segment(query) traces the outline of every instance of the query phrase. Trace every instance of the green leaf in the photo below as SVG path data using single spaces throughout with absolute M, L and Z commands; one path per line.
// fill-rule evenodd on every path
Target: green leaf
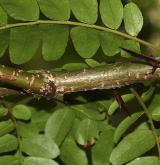
M 100 45 L 98 31 L 93 29 L 91 29 L 80 27 L 74 27 L 76 28 L 72 28 L 71 32 L 71 36 L 75 49 L 81 57 L 85 58 L 89 58 L 93 57 L 96 53 Z
M 123 38 L 119 36 L 117 36 L 113 34 L 106 32 L 100 32 L 100 41 L 104 54 L 108 56 L 113 56 L 119 53 L 120 52 L 120 48 L 123 42 Z
M 98 4 L 97 0 L 70 0 L 70 5 L 73 13 L 78 20 L 82 22 L 90 24 L 94 24 L 97 20 L 98 14 Z
M 95 145 L 93 146 L 92 151 L 92 157 L 93 165 L 103 165 L 101 164 L 109 165 L 109 160 L 111 152 L 114 146 L 113 137 L 114 133 L 113 130 L 109 129 L 107 130 L 106 130 L 102 132 L 101 133 L 99 138 Z
M 39 132 L 39 131 L 36 125 L 35 125 L 31 123 L 17 122 L 17 128 L 20 136 L 23 137 L 32 137 L 38 134 Z
M 140 46 L 140 44 L 139 43 L 132 40 L 124 40 L 121 47 L 126 48 L 135 52 L 140 53 L 141 53 Z M 130 54 L 123 50 L 121 50 L 121 56 L 124 57 L 128 58 L 132 57 Z
M 0 136 L 2 136 L 8 133 L 9 133 L 15 129 L 15 127 L 12 121 L 10 120 L 6 121 L 4 121 L 0 122 Z
M 100 63 L 97 61 L 93 59 L 85 59 L 85 61 L 89 66 L 94 68 L 95 67 L 99 66 L 104 65 L 104 63 Z
M 44 0 L 46 1 L 42 0 L 38 0 L 39 5 L 42 12 L 45 16 L 51 19 L 56 20 L 68 20 L 70 17 L 70 8 L 69 1 L 67 0 L 60 0 L 62 1 L 56 0 L 46 0 L 48 1 Z
M 0 108 L 0 117 L 6 116 L 8 113 L 8 109 L 4 107 L 1 105 Z
M 148 108 L 148 109 L 151 113 L 152 119 L 156 121 L 160 121 L 160 107 L 159 102 L 160 98 L 160 94 L 155 94 Z
M 136 4 L 131 2 L 132 3 L 128 3 L 124 8 L 124 22 L 125 28 L 127 32 L 128 33 L 133 36 L 137 36 L 140 31 L 141 31 L 143 24 L 143 18 L 142 14 L 140 10 Z
M 156 93 L 153 97 L 150 104 L 148 108 L 151 113 L 155 108 L 159 106 L 160 94 L 158 93 Z
M 53 160 L 44 158 L 32 157 L 26 157 L 24 160 L 23 165 L 58 165 L 58 163 Z
M 3 165 L 19 165 L 19 159 L 17 157 L 9 155 L 4 155 L 6 156 L 0 156 L 0 164 Z
M 80 149 L 76 143 L 73 138 L 66 138 L 63 144 L 62 145 L 61 150 L 61 154 L 60 156 L 64 163 L 68 165 L 87 165 L 88 163 L 86 155 L 84 151 Z
M 81 145 L 85 146 L 92 145 L 95 143 L 95 139 L 99 137 L 99 133 L 98 126 L 96 122 L 97 121 L 94 121 L 89 119 L 85 119 L 81 121 L 78 126 L 75 137 L 76 137 L 76 141 Z
M 152 109 L 152 119 L 156 121 L 160 121 L 160 105 L 156 107 L 155 107 L 153 111 Z
M 79 104 L 81 105 L 76 105 L 72 106 L 72 109 L 76 111 L 76 116 L 79 118 L 83 118 L 81 119 L 88 118 L 94 120 L 104 120 L 105 118 L 105 113 L 103 113 L 99 112 L 97 107 L 94 105 L 86 106 L 88 105 Z
M 8 47 L 9 43 L 9 31 L 0 31 L 0 57 L 2 57 L 3 56 L 5 52 Z
M 143 112 L 139 112 L 135 113 L 132 115 L 125 118 L 118 126 L 115 131 L 114 137 L 114 141 L 116 144 L 128 128 L 138 120 L 143 114 Z
M 68 63 L 64 65 L 63 65 L 62 69 L 69 71 L 76 70 L 85 69 L 89 67 L 84 63 Z
M 129 163 L 126 164 L 128 165 L 159 165 L 160 163 L 160 159 L 158 157 L 154 156 L 147 156 L 145 157 L 141 157 L 137 158 Z
M 63 55 L 67 46 L 69 34 L 69 30 L 67 26 L 57 25 L 41 25 L 42 35 L 42 39 L 43 45 L 42 50 L 43 58 L 47 61 L 57 60 L 61 58 Z M 45 0 L 44 2 L 46 2 Z
M 112 99 L 107 99 L 105 100 L 101 100 L 97 102 L 100 104 L 103 108 L 104 106 L 104 111 L 107 112 L 108 112 L 108 110 L 110 106 L 113 101 Z
M 153 86 L 151 86 L 148 90 L 143 93 L 142 93 L 141 97 L 144 103 L 145 102 L 146 102 L 150 100 L 153 95 L 154 91 L 155 91 L 155 87 Z
M 17 149 L 18 143 L 16 137 L 12 135 L 8 134 L 6 135 L 5 135 L 1 137 L 0 138 L 0 153 L 3 153 L 13 151 Z
M 113 101 L 109 108 L 108 113 L 110 115 L 112 115 L 119 107 L 119 105 L 117 101 L 115 101 L 117 100 Z M 124 101 L 126 103 L 134 99 L 136 97 L 132 94 L 126 94 L 122 96 L 122 98 Z
M 37 128 L 40 132 L 43 131 L 44 131 L 45 127 L 45 125 L 47 121 L 50 116 L 50 113 L 45 110 L 40 110 L 42 111 L 36 110 L 38 111 L 32 112 L 31 123 L 31 125 Z
M 65 108 L 60 109 L 53 113 L 48 120 L 46 124 L 45 131 L 46 136 L 54 139 L 56 143 L 56 144 L 60 145 L 72 127 L 72 126 L 74 119 L 75 115 L 73 109 L 72 111 L 69 107 L 65 107 Z
M 80 122 L 82 121 L 80 120 L 75 117 L 72 128 L 71 129 L 69 133 L 66 138 L 72 138 L 73 137 L 75 141 L 75 137 L 77 130 L 78 127 Z
M 29 107 L 25 105 L 19 104 L 15 106 L 12 108 L 12 113 L 15 118 L 25 120 L 29 120 L 31 118 L 31 114 L 30 107 Z
M 11 29 L 10 44 L 10 57 L 11 61 L 15 64 L 22 64 L 28 62 L 33 56 L 36 52 L 40 42 L 40 38 L 39 33 L 38 26 L 32 26 L 30 27 L 19 27 Z
M 123 6 L 121 0 L 100 0 L 100 12 L 103 23 L 108 27 L 112 29 L 118 29 L 122 22 L 123 16 Z
M 136 158 L 141 155 L 148 151 L 155 146 L 155 139 L 152 133 L 152 131 L 148 130 L 139 130 L 141 131 L 136 131 L 132 133 L 131 133 L 127 136 L 116 146 L 112 152 L 110 159 L 110 160 L 113 165 L 122 164 L 123 164 L 135 158 Z
M 38 20 L 39 16 L 39 8 L 37 2 L 34 0 L 22 0 L 24 1 L 18 0 L 0 0 L 0 3 L 1 5 L 8 14 L 15 19 L 25 21 L 33 21 Z
M 8 17 L 6 13 L 0 5 L 0 26 L 3 26 L 7 24 Z
M 49 159 L 56 158 L 60 153 L 59 149 L 58 147 L 53 140 L 43 135 L 37 135 L 37 136 L 25 138 L 22 138 L 21 145 L 21 147 L 22 151 L 31 156 L 40 157 L 49 158 L 47 159 L 51 158 Z
M 149 126 L 147 122 L 144 122 L 140 124 L 135 130 L 136 131 L 146 130 L 150 130 Z

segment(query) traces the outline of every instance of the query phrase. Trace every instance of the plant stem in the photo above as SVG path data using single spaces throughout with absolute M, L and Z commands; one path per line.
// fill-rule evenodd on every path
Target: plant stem
M 15 126 L 15 130 L 16 130 L 16 136 L 17 136 L 18 147 L 19 147 L 19 162 L 20 162 L 20 165 L 22 165 L 23 164 L 23 161 L 22 160 L 21 138 L 20 138 L 19 132 L 17 127 L 17 122 L 13 115 L 11 114 L 12 120 Z M 10 112 L 11 113 L 11 112 Z
M 133 63 L 125 62 L 127 63 L 117 63 L 94 68 L 80 70 L 76 71 L 72 71 L 68 72 L 69 71 L 55 72 L 43 71 L 43 73 L 36 72 L 32 73 L 25 71 L 0 65 L 0 82 L 17 87 L 22 91 L 40 96 L 47 98 L 52 98 L 55 96 L 61 96 L 67 93 L 71 93 L 81 91 L 85 91 L 99 89 L 109 89 L 120 88 L 120 87 L 136 83 L 141 83 L 147 80 L 156 80 L 160 79 L 160 69 L 157 69 L 155 73 L 151 74 L 152 70 L 152 66 L 147 65 L 143 64 Z
M 8 110 L 8 116 L 11 120 L 13 123 L 14 124 L 16 133 L 18 146 L 19 160 L 20 165 L 23 165 L 22 155 L 23 157 L 21 146 L 21 138 L 18 130 L 17 123 L 17 122 L 10 109 L 6 104 L 7 103 L 3 102 L 2 103 Z
M 137 100 L 143 109 L 145 113 L 148 118 L 148 120 L 150 124 L 151 129 L 155 138 L 155 139 L 157 146 L 158 154 L 160 158 L 160 145 L 158 135 L 157 135 L 155 127 L 151 116 L 147 108 L 142 99 L 136 91 L 137 90 L 135 90 L 132 88 L 130 88 L 131 92 L 134 94 L 137 99 Z
M 156 47 L 150 43 L 141 39 L 140 39 L 136 37 L 131 36 L 125 33 L 115 30 L 110 29 L 106 27 L 103 27 L 98 25 L 94 25 L 83 23 L 71 21 L 62 21 L 46 20 L 40 20 L 32 22 L 18 23 L 10 24 L 0 27 L 0 30 L 8 29 L 16 27 L 27 26 L 29 26 L 41 24 L 55 24 L 62 25 L 79 26 L 89 28 L 96 29 L 98 30 L 107 32 L 115 34 L 123 37 L 129 39 L 136 41 L 145 46 L 149 47 L 153 49 L 153 48 L 155 49 Z

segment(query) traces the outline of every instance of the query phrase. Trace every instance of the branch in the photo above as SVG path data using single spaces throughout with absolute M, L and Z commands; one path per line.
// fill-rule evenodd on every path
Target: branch
M 49 98 L 53 98 L 54 96 L 63 95 L 66 93 L 99 89 L 109 89 L 120 88 L 120 87 L 136 83 L 143 82 L 146 80 L 155 80 L 160 79 L 160 69 L 158 68 L 154 74 L 151 74 L 152 70 L 152 66 L 147 65 L 143 64 L 131 63 L 115 63 L 117 64 L 112 64 L 101 67 L 94 68 L 90 69 L 86 69 L 78 71 L 67 72 L 67 71 L 58 72 L 42 71 L 36 71 L 33 73 L 17 69 L 7 67 L 7 66 L 0 65 L 0 82 L 2 83 L 9 84 L 13 86 L 17 87 L 28 93 L 32 93 L 44 97 Z

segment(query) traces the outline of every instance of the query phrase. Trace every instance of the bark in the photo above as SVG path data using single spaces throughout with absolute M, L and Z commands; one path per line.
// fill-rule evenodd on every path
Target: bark
M 63 95 L 66 93 L 69 93 L 81 91 L 85 91 L 99 89 L 109 89 L 120 88 L 120 87 L 136 83 L 141 83 L 147 80 L 156 80 L 160 79 L 160 71 L 159 67 L 153 75 L 152 72 L 153 67 L 148 65 L 143 64 L 131 63 L 115 63 L 117 64 L 112 64 L 95 68 L 89 69 L 85 69 L 77 71 L 70 71 L 72 72 L 64 71 L 59 72 L 41 71 L 36 71 L 33 73 L 1 65 L 0 66 L 0 82 L 5 84 L 9 84 L 12 86 L 17 87 L 23 91 L 47 98 L 52 98 L 56 96 Z

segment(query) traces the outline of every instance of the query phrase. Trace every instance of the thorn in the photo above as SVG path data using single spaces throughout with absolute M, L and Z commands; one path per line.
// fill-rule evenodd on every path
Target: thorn
M 130 117 L 131 115 L 128 109 L 126 104 L 122 98 L 119 92 L 117 91 L 119 90 L 114 89 L 113 88 L 112 93 L 119 105 L 121 109 L 125 110 L 126 114 L 127 113 Z
M 154 74 L 157 68 L 158 67 L 153 66 L 151 74 Z
M 153 66 L 153 70 L 152 70 L 151 74 L 154 74 L 157 68 L 160 68 L 160 61 L 150 56 L 145 55 L 143 54 L 137 53 L 131 50 L 121 47 L 120 48 L 134 57 L 144 60 L 146 63 L 152 66 Z

